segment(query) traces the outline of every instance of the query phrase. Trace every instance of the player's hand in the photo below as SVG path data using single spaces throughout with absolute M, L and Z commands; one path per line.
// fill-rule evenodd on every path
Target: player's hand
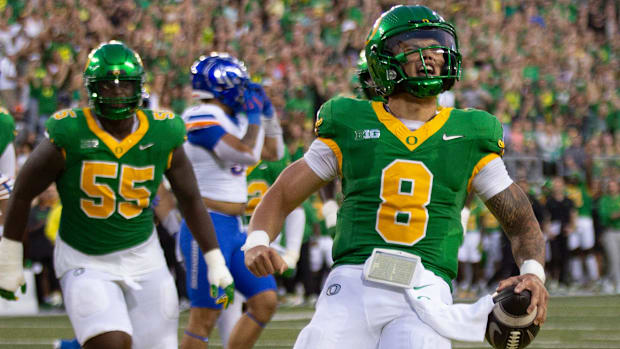
M 224 308 L 234 301 L 234 285 L 233 278 L 227 267 L 223 256 L 219 248 L 211 250 L 203 255 L 208 268 L 208 275 L 207 275 L 210 286 L 210 296 L 213 298 L 217 298 L 216 303 L 219 304 L 223 304 Z M 221 287 L 224 291 L 226 293 L 218 298 L 218 290 Z
M 21 287 L 23 294 L 25 291 L 25 280 L 23 270 L 23 246 L 21 242 L 5 238 L 0 239 L 0 297 L 10 300 L 18 300 L 14 293 Z
M 537 309 L 537 315 L 534 323 L 540 326 L 542 326 L 546 319 L 547 311 L 547 306 L 549 295 L 541 279 L 536 275 L 528 273 L 523 275 L 515 276 L 509 278 L 501 281 L 498 286 L 497 291 L 501 290 L 512 285 L 516 285 L 515 289 L 515 293 L 519 293 L 526 289 L 531 291 L 532 295 L 530 304 L 527 310 L 528 314 Z
M 248 85 L 248 89 L 252 90 L 259 95 L 260 95 L 263 102 L 262 113 L 265 118 L 271 118 L 275 115 L 274 111 L 273 106 L 270 100 L 266 94 L 263 87 L 260 84 L 256 83 L 251 83 L 249 84 Z
M 244 99 L 243 110 L 246 114 L 248 118 L 250 124 L 256 124 L 260 125 L 260 117 L 262 113 L 264 103 L 263 96 L 264 92 L 258 91 L 253 88 L 249 87 L 244 90 Z
M 272 248 L 265 246 L 255 246 L 245 251 L 245 263 L 247 268 L 256 276 L 261 277 L 276 273 L 276 272 L 280 274 L 284 273 L 288 267 L 284 259 Z
M 282 254 L 282 258 L 286 264 L 288 269 L 295 269 L 297 265 L 297 263 L 299 259 L 299 254 L 297 251 L 291 250 L 287 250 Z

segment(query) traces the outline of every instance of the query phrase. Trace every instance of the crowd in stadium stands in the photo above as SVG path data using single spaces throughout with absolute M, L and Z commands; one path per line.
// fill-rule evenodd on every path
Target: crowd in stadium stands
M 91 1 L 79 0 L 8 0 L 0 3 L 0 99 L 17 121 L 19 134 L 15 144 L 21 164 L 44 134 L 44 121 L 57 109 L 87 105 L 81 76 L 89 51 L 101 42 L 113 39 L 124 41 L 141 55 L 149 75 L 146 82 L 149 108 L 170 109 L 179 114 L 190 102 L 189 67 L 198 56 L 214 51 L 227 51 L 243 60 L 256 81 L 264 85 L 283 123 L 287 143 L 292 151 L 311 142 L 314 115 L 321 104 L 337 94 L 354 94 L 356 63 L 374 19 L 397 2 L 392 0 L 240 0 L 236 1 L 180 0 Z M 504 125 L 506 148 L 505 161 L 511 176 L 525 185 L 542 208 L 553 191 L 552 179 L 558 177 L 588 179 L 597 239 L 595 247 L 597 262 L 603 276 L 613 273 L 614 266 L 609 263 L 619 251 L 605 251 L 600 242 L 606 234 L 620 234 L 619 214 L 601 206 L 601 202 L 617 201 L 620 173 L 620 4 L 613 0 L 463 0 L 436 2 L 421 0 L 421 4 L 430 5 L 456 26 L 463 56 L 463 77 L 452 91 L 441 97 L 446 106 L 479 108 L 495 114 Z M 557 264 L 561 270 L 552 272 L 551 278 L 560 291 L 571 282 L 565 265 Z M 569 256 L 567 245 L 561 243 L 558 251 Z M 620 293 L 620 279 L 610 286 Z M 549 217 L 541 217 L 545 233 Z M 586 285 L 603 283 L 585 278 Z M 509 253 L 503 256 L 508 262 L 512 258 Z

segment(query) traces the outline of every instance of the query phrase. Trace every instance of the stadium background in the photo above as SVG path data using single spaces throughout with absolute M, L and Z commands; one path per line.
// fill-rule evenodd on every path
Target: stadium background
M 19 134 L 15 142 L 20 165 L 43 136 L 43 122 L 57 109 L 87 105 L 81 75 L 89 51 L 105 40 L 120 39 L 140 53 L 145 64 L 149 106 L 181 112 L 190 102 L 189 67 L 198 56 L 213 51 L 226 51 L 244 60 L 254 79 L 264 85 L 283 123 L 287 143 L 292 152 L 309 144 L 312 139 L 312 120 L 320 104 L 338 94 L 355 95 L 355 67 L 369 29 L 381 12 L 400 2 L 368 0 L 250 0 L 228 1 L 209 0 L 125 1 L 103 0 L 0 0 L 0 98 L 16 120 Z M 464 59 L 464 75 L 451 92 L 442 95 L 442 103 L 462 108 L 471 107 L 490 111 L 504 123 L 507 167 L 513 178 L 529 182 L 533 195 L 544 199 L 546 184 L 554 175 L 584 177 L 586 165 L 591 165 L 594 178 L 592 192 L 595 200 L 606 194 L 608 182 L 620 183 L 620 3 L 616 0 L 475 0 L 467 1 L 407 1 L 430 6 L 456 26 Z M 559 290 L 551 303 L 550 321 L 532 347 L 593 348 L 620 348 L 618 296 L 571 297 L 571 290 Z M 71 334 L 67 320 L 61 316 L 32 319 L 0 319 L 0 348 L 43 348 L 41 342 Z M 284 340 L 280 347 L 289 347 L 310 308 L 286 310 L 302 319 L 273 323 L 261 341 Z M 604 234 L 605 226 L 597 224 L 597 238 Z M 599 255 L 604 269 L 605 254 L 599 244 Z M 602 293 L 602 287 L 589 289 L 588 294 Z

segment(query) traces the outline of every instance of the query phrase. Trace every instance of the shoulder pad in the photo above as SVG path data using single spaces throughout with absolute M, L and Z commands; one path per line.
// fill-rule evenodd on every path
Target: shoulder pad
M 367 104 L 371 102 L 366 100 L 362 100 L 351 98 L 338 96 L 329 100 L 322 105 L 318 112 L 314 130 L 317 137 L 331 138 L 336 135 L 335 129 L 337 125 L 346 122 L 345 117 L 347 112 L 353 109 L 355 105 L 359 105 L 361 103 Z
M 63 109 L 51 115 L 45 123 L 46 129 L 50 140 L 59 147 L 65 147 L 71 136 L 75 134 L 77 125 L 73 121 L 77 119 L 79 114 L 81 113 L 79 109 Z
M 185 124 L 182 118 L 177 116 L 174 112 L 167 110 L 151 110 L 146 109 L 142 110 L 147 114 L 152 114 L 153 123 L 152 127 L 159 129 L 164 128 L 162 132 L 166 135 L 166 140 L 172 143 L 173 147 L 176 147 L 184 142 L 186 137 L 186 131 Z
M 469 109 L 458 110 L 470 125 L 471 137 L 477 139 L 480 147 L 483 152 L 493 152 L 503 157 L 505 145 L 503 139 L 503 127 L 500 121 L 494 115 L 482 110 L 467 108 Z

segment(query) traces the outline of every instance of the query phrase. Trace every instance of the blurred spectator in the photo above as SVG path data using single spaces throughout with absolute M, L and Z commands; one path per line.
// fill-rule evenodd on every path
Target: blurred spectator
M 555 291 L 558 286 L 568 286 L 569 282 L 568 275 L 568 269 L 569 253 L 567 245 L 567 237 L 570 231 L 574 229 L 576 214 L 574 204 L 566 195 L 565 190 L 565 184 L 562 177 L 557 176 L 553 178 L 551 185 L 551 192 L 546 199 L 545 209 L 549 214 L 549 223 L 544 225 L 546 229 L 545 234 L 549 245 L 547 258 L 551 257 L 547 268 L 551 277 L 551 282 L 550 291 Z
M 609 181 L 606 193 L 602 195 L 598 205 L 598 209 L 603 227 L 605 231 L 603 236 L 603 240 L 607 258 L 607 269 L 610 282 L 610 289 L 620 294 L 620 191 L 618 181 Z

